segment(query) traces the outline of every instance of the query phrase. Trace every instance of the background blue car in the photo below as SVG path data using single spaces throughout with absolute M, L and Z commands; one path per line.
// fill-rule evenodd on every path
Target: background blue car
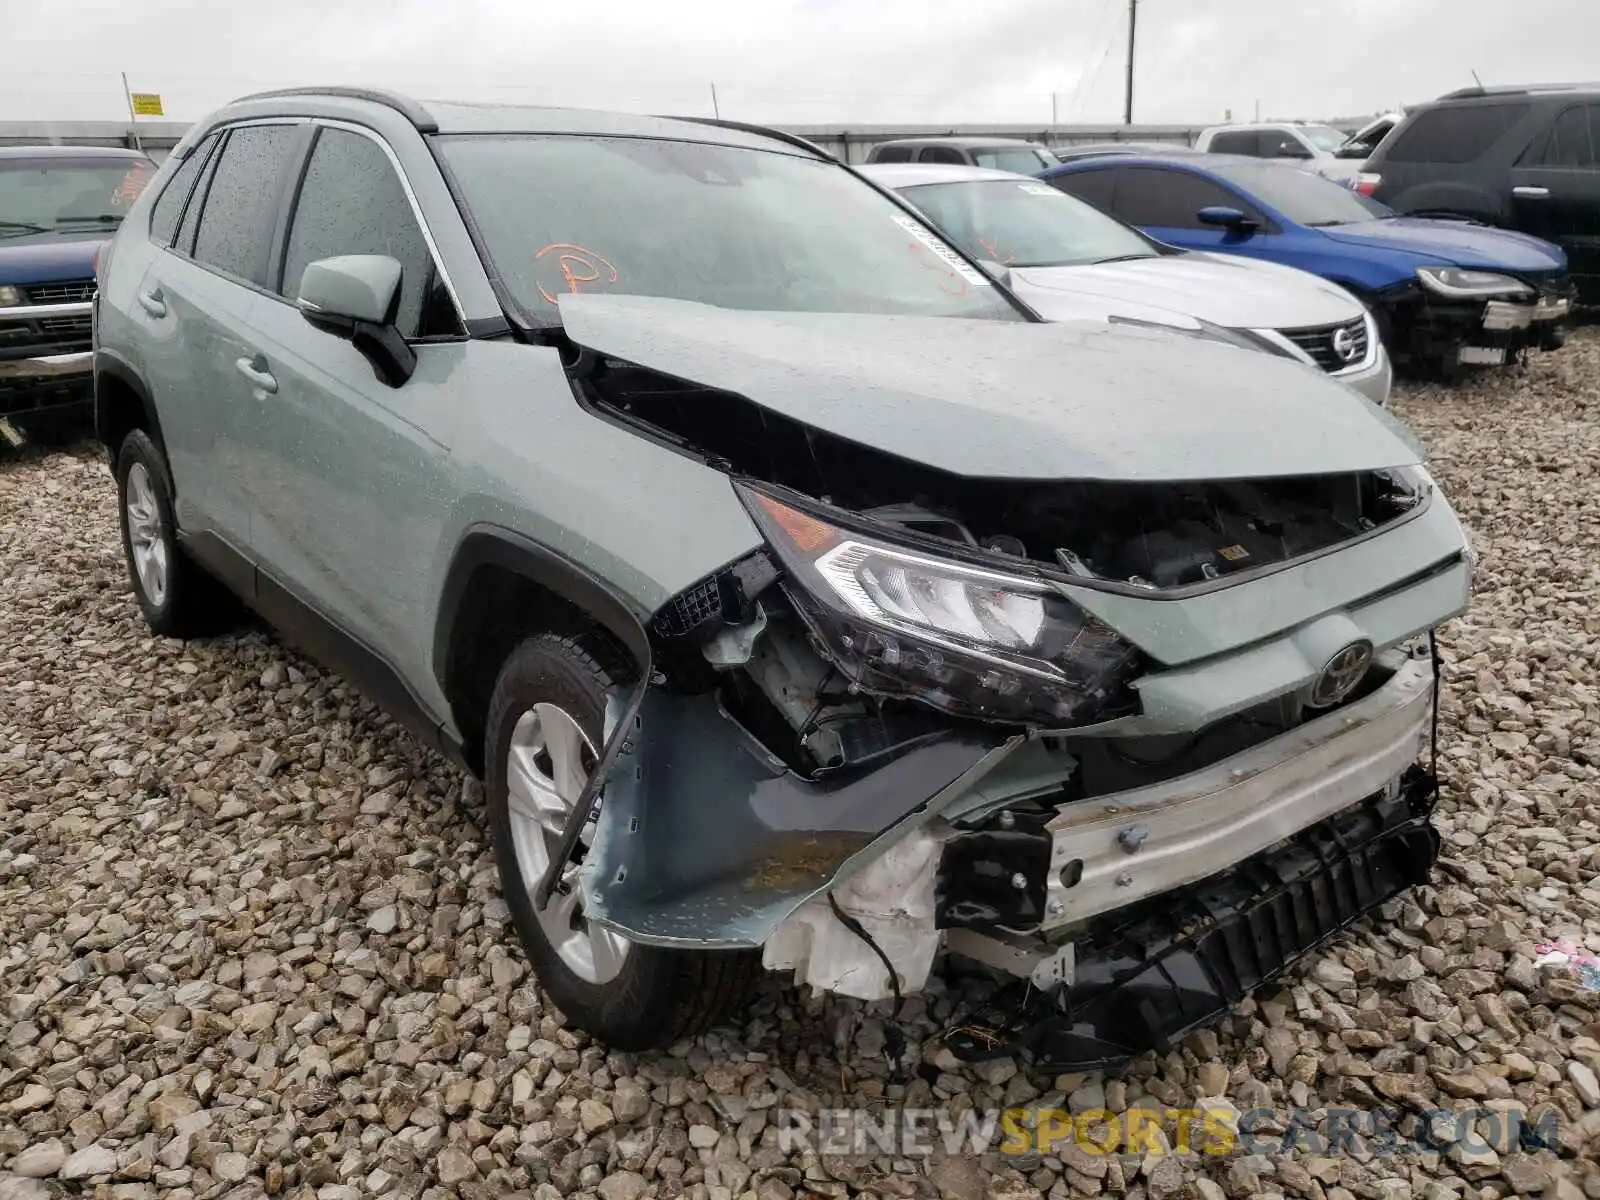
M 92 393 L 92 304 L 95 293 L 95 256 L 119 227 L 124 214 L 156 170 L 156 164 L 142 152 L 116 148 L 65 146 L 0 146 L 0 449 L 26 432 L 73 431 L 89 418 Z
M 1516 358 L 1527 348 L 1553 349 L 1562 344 L 1574 294 L 1562 249 L 1530 236 L 1465 221 L 1406 218 L 1355 191 L 1288 164 L 1245 157 L 1208 155 L 1189 157 L 1110 157 L 1069 163 L 1040 172 L 1038 177 L 1162 241 L 1184 249 L 1237 254 L 1306 270 L 1348 288 L 1373 310 L 1389 353 L 1400 364 L 1449 376 L 1463 363 L 1494 364 Z

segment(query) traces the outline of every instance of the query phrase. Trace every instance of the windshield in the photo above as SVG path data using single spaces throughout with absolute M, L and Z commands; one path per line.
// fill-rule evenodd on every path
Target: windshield
M 1047 167 L 1058 165 L 1060 160 L 1047 151 L 1031 147 L 1021 148 L 979 148 L 972 149 L 971 154 L 975 164 L 982 167 L 1022 174 L 1032 175 Z
M 1266 163 L 1229 164 L 1213 166 L 1216 174 L 1233 183 L 1296 223 L 1309 226 L 1326 226 L 1364 222 L 1392 215 L 1392 210 L 1350 188 L 1303 170 Z
M 644 138 L 524 135 L 462 136 L 438 140 L 496 272 L 528 318 L 539 327 L 558 324 L 557 298 L 564 293 L 608 292 L 686 300 L 733 309 L 1025 319 L 986 278 L 928 228 L 836 163 L 784 152 Z
M 154 164 L 146 159 L 63 160 L 38 158 L 0 161 L 0 238 L 34 233 L 115 228 L 156 170 Z
M 1310 125 L 1300 127 L 1301 134 L 1318 149 L 1328 152 L 1337 151 L 1348 139 L 1345 134 L 1334 128 L 1322 125 Z
M 1086 203 L 1069 196 L 1046 183 L 1022 180 L 972 180 L 907 187 L 902 194 L 970 255 L 1006 266 L 1027 267 L 1078 265 L 1135 257 L 1154 257 L 1157 252 L 1144 237 Z

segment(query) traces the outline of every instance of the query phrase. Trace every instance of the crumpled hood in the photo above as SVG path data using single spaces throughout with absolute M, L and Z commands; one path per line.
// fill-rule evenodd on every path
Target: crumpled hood
M 762 407 L 851 441 L 955 474 L 991 478 L 1169 481 L 1340 473 L 1415 464 L 1424 456 L 1403 425 L 1352 390 L 1290 360 L 1179 333 L 1090 322 L 1044 323 L 876 315 L 751 312 L 651 297 L 589 294 L 561 296 L 560 313 L 567 335 L 581 346 L 689 381 L 739 394 Z
M 1553 244 L 1527 234 L 1459 221 L 1404 217 L 1396 217 L 1347 225 L 1323 227 L 1321 231 L 1333 240 L 1345 244 L 1413 253 L 1430 261 L 1424 265 L 1448 265 L 1503 271 L 1545 273 L 1563 271 L 1568 267 L 1565 252 Z
M 0 238 L 0 285 L 46 283 L 93 278 L 94 253 L 108 238 L 106 234 L 98 232 L 89 236 L 50 234 Z
M 1350 321 L 1361 317 L 1361 307 L 1347 292 L 1306 272 L 1238 257 L 1195 252 L 1080 266 L 1013 268 L 1013 288 L 1031 304 L 1036 290 L 1045 294 L 1072 294 L 1094 297 L 1105 303 L 1109 312 L 1142 317 L 1141 311 L 1127 311 L 1124 306 L 1167 309 L 1229 328 L 1299 328 Z M 1056 317 L 1040 308 L 1041 315 Z

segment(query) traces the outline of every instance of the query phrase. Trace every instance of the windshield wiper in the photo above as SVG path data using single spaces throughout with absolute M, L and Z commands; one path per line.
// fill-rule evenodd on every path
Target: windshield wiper
M 50 232 L 49 228 L 29 222 L 16 221 L 0 219 L 0 229 L 13 230 L 23 233 L 43 233 Z
M 60 216 L 56 218 L 57 227 L 69 223 L 119 224 L 123 220 L 122 216 L 114 214 L 97 214 L 99 215 L 69 216 Z
M 1159 257 L 1159 255 L 1149 252 L 1142 252 L 1120 255 L 1094 261 L 1094 265 L 1101 265 Z

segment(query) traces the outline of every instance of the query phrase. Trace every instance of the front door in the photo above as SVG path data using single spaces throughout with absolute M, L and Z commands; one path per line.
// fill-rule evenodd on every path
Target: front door
M 394 165 L 376 137 L 327 125 L 318 129 L 295 210 L 288 221 L 280 278 L 253 316 L 253 351 L 276 388 L 259 412 L 252 436 L 253 540 L 263 575 L 334 622 L 343 632 L 410 673 L 421 673 L 420 649 L 407 643 L 433 564 L 424 558 L 441 543 L 450 452 L 437 433 L 452 400 L 451 375 L 465 352 L 464 330 Z M 401 298 L 394 323 L 417 350 L 418 371 L 399 388 L 386 385 L 350 340 L 311 326 L 294 304 L 307 263 L 349 253 L 387 255 L 402 264 Z
M 1537 139 L 1512 174 L 1512 208 L 1516 228 L 1560 245 L 1567 252 L 1570 271 L 1588 298 L 1600 298 L 1600 103 L 1589 102 L 1568 106 L 1557 117 L 1542 143 Z

